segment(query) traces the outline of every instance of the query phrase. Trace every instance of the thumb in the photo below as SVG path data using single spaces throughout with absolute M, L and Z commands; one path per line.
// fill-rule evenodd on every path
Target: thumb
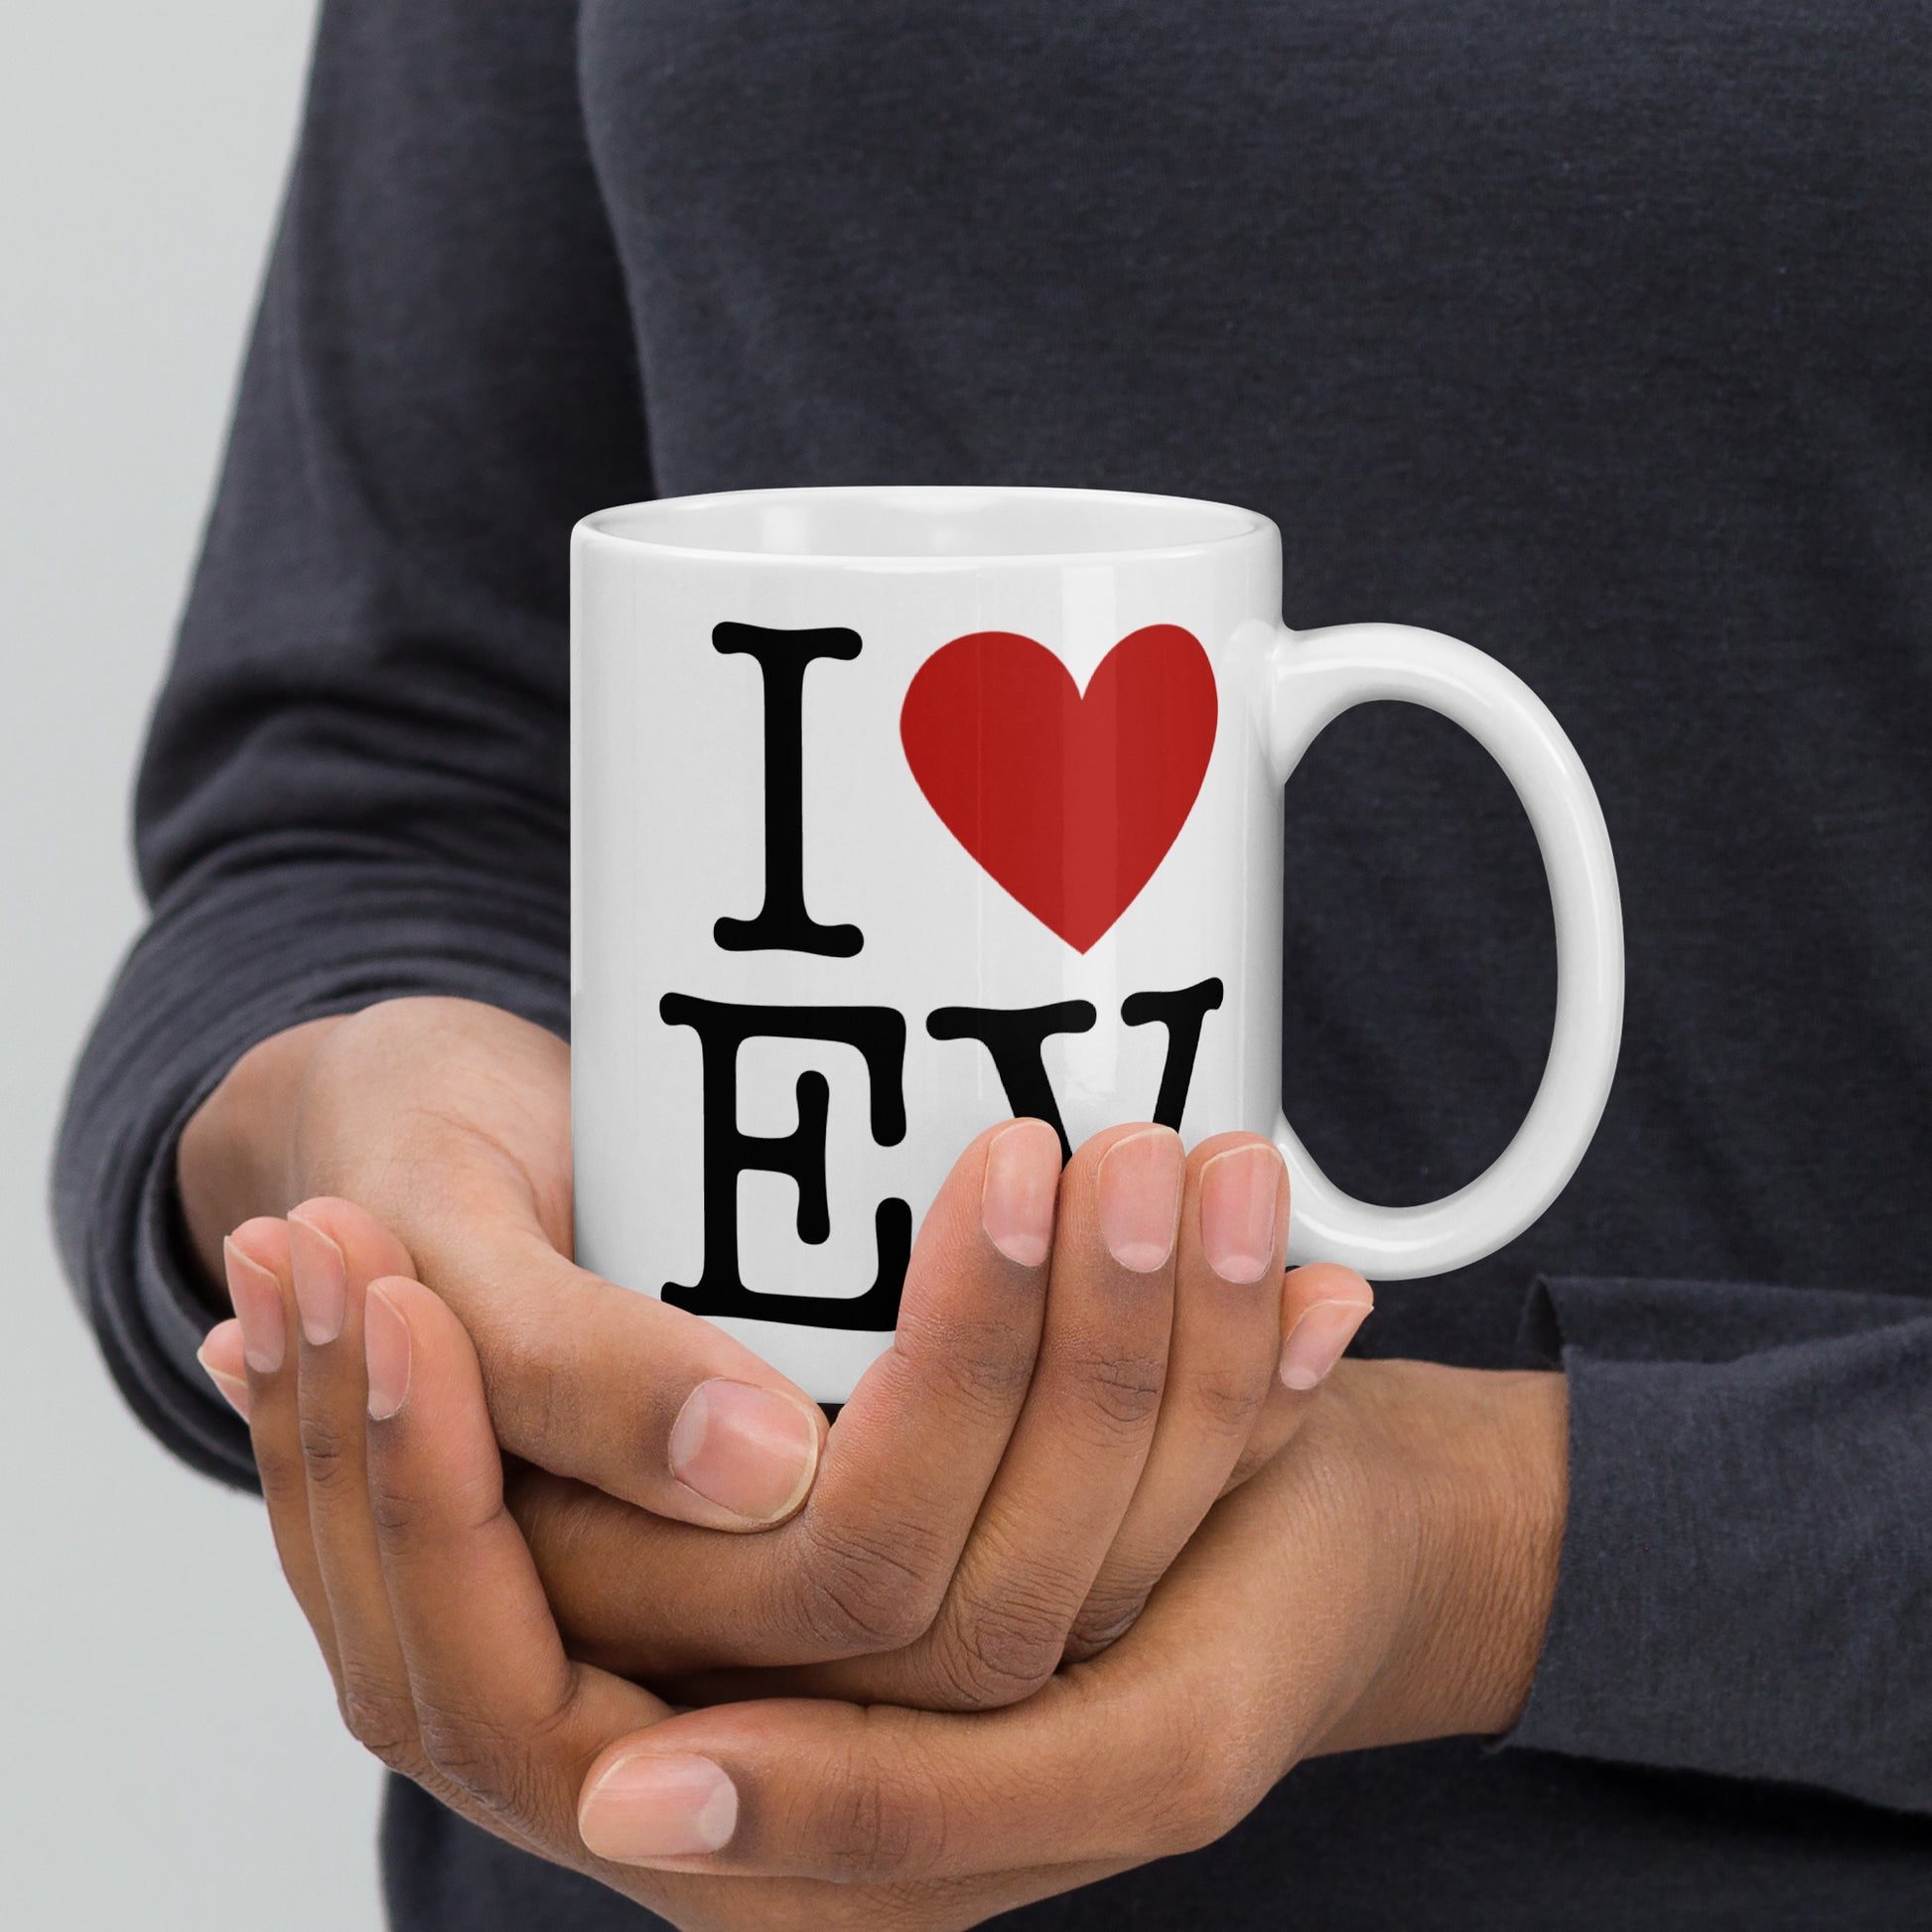
M 584 1271 L 554 1249 L 533 1217 L 471 1210 L 456 1239 L 445 1226 L 416 1227 L 407 1246 L 381 1219 L 346 1199 L 317 1196 L 289 1216 L 297 1298 L 305 1321 L 340 1324 L 345 1294 L 357 1300 L 378 1277 L 419 1273 L 463 1323 L 479 1356 L 495 1431 L 504 1449 L 559 1475 L 569 1475 L 662 1516 L 710 1528 L 758 1530 L 794 1514 L 812 1485 L 825 1425 L 821 1411 L 803 1392 L 711 1322 Z
M 742 1531 L 766 1528 L 793 1516 L 812 1487 L 827 1427 L 823 1413 L 806 1394 L 722 1329 L 701 1317 L 583 1270 L 553 1248 L 539 1230 L 510 1226 L 482 1233 L 460 1265 L 425 1268 L 425 1277 L 463 1317 L 476 1346 L 497 1435 L 505 1449 L 556 1474 L 575 1478 L 662 1516 L 705 1527 Z

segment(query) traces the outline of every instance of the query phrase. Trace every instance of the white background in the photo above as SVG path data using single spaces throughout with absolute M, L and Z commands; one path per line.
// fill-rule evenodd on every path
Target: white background
M 0 1411 L 0 1923 L 23 1932 L 355 1931 L 380 1924 L 372 1851 L 378 1776 L 338 1724 L 326 1675 L 276 1567 L 259 1505 L 187 1472 L 143 1433 L 115 1395 L 59 1274 L 46 1221 L 47 1152 L 68 1068 L 114 962 L 139 920 L 124 832 L 132 764 L 195 550 L 296 116 L 312 15 L 310 0 L 198 0 L 189 8 L 129 0 L 35 5 L 0 8 L 0 1173 L 6 1236 Z

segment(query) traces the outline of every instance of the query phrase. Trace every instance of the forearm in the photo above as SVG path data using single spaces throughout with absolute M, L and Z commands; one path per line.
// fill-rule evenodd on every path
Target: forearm
M 1329 1439 L 1348 1444 L 1352 1507 L 1370 1513 L 1394 1573 L 1385 1584 L 1401 1600 L 1382 1660 L 1366 1691 L 1308 1754 L 1316 1755 L 1456 1734 L 1496 1734 L 1513 1725 L 1528 1699 L 1555 1592 L 1567 1502 L 1567 1390 L 1561 1374 L 1476 1371 L 1409 1361 L 1347 1362 L 1335 1371 L 1301 1452 L 1319 1453 Z

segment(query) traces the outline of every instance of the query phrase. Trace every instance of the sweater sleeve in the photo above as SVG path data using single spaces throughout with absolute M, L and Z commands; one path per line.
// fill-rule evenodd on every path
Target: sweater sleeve
M 1812 1785 L 1903 1812 L 1932 1813 L 1932 1309 L 1908 1298 L 1678 1282 L 1552 1279 L 1541 1284 L 1525 1318 L 1524 1357 L 1566 1370 L 1570 1394 L 1571 1502 L 1552 1618 L 1528 1706 L 1504 1744 L 1668 1768 Z
M 190 1114 L 243 1050 L 290 1025 L 398 994 L 436 992 L 493 1002 L 561 1032 L 568 1021 L 567 552 L 570 524 L 588 509 L 649 493 L 648 464 L 624 291 L 580 119 L 575 7 L 475 8 L 454 0 L 325 0 L 303 126 L 239 393 L 221 481 L 136 788 L 136 845 L 152 916 L 110 992 L 74 1076 L 56 1160 L 55 1210 L 65 1260 L 119 1385 L 148 1426 L 195 1466 L 239 1484 L 253 1480 L 245 1434 L 207 1387 L 193 1353 L 220 1310 L 184 1255 L 172 1178 L 177 1139 Z

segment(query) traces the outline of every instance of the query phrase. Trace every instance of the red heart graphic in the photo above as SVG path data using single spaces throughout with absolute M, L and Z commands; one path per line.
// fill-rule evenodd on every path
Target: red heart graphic
M 1083 954 L 1110 928 L 1145 887 L 1181 830 L 1204 777 L 1216 731 L 1217 698 L 1214 672 L 1197 638 L 1180 626 L 1155 623 L 1128 634 L 1107 654 L 1082 695 L 1060 660 L 1031 637 L 1003 631 L 974 632 L 946 643 L 924 662 L 910 684 L 900 715 L 901 738 L 908 764 L 932 808 L 986 872 L 1048 927 Z

